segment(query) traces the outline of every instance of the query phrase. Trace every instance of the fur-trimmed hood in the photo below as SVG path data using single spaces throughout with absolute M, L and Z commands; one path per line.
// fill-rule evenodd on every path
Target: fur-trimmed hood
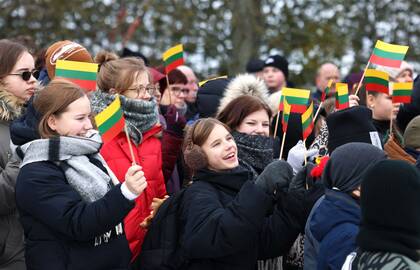
M 0 86 L 0 120 L 8 122 L 13 120 L 17 118 L 21 115 L 24 102 L 15 96 L 4 89 L 4 86 Z
M 269 93 L 264 81 L 250 74 L 239 74 L 229 83 L 225 91 L 222 99 L 218 108 L 218 114 L 234 99 L 244 95 L 248 95 L 257 97 L 261 99 L 269 105 Z

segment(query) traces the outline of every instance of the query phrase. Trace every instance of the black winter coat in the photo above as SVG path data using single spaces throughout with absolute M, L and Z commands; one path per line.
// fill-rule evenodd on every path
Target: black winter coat
M 123 229 L 122 223 L 123 219 L 132 208 L 134 204 L 123 196 L 119 185 L 113 188 L 102 198 L 92 203 L 85 203 L 81 197 L 67 182 L 63 171 L 55 164 L 49 161 L 41 161 L 27 164 L 21 168 L 17 181 L 16 190 L 16 199 L 25 233 L 26 247 L 26 257 L 27 269 L 39 270 L 50 269 L 58 270 L 128 269 L 131 253 Z
M 241 167 L 238 167 L 232 171 L 220 173 L 208 170 L 198 171 L 193 183 L 184 194 L 184 204 L 182 217 L 185 221 L 182 249 L 190 264 L 185 269 L 198 269 L 202 270 L 209 269 L 226 269 L 233 270 L 256 269 L 257 259 L 264 259 L 276 257 L 288 251 L 299 233 L 299 227 L 287 213 L 277 206 L 272 210 L 274 199 L 252 182 L 252 174 Z

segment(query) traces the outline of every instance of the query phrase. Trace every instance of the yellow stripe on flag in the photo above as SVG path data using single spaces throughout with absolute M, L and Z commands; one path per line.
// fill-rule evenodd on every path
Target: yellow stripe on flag
M 288 114 L 290 114 L 291 110 L 291 106 L 287 101 L 286 99 L 283 99 L 283 107 L 284 107 L 283 109 L 283 113 Z
M 384 42 L 378 39 L 375 45 L 375 48 L 389 52 L 405 54 L 408 50 L 409 46 L 399 45 L 392 44 Z
M 284 96 L 295 97 L 308 99 L 310 95 L 310 90 L 303 89 L 289 88 L 283 88 L 282 91 L 282 95 Z
M 303 113 L 301 117 L 302 123 L 304 123 L 312 116 L 313 112 L 313 102 L 311 102 L 311 103 L 307 110 Z
M 393 83 L 393 90 L 412 90 L 413 86 L 413 82 L 402 82 L 398 83 Z
M 348 87 L 347 83 L 336 83 L 336 90 L 339 96 L 345 95 L 348 94 Z
M 365 77 L 375 77 L 383 79 L 387 81 L 389 80 L 389 74 L 386 72 L 373 69 L 367 69 L 366 74 L 365 72 Z
M 170 57 L 173 55 L 177 54 L 178 53 L 183 52 L 183 45 L 181 44 L 179 44 L 177 45 L 173 47 L 172 47 L 163 53 L 163 61 L 165 61 Z
M 102 124 L 119 110 L 121 106 L 121 104 L 119 96 L 117 95 L 115 99 L 110 105 L 97 115 L 96 114 L 95 119 L 97 126 L 99 126 Z
M 93 72 L 98 72 L 98 64 L 94 63 L 81 62 L 64 60 L 57 60 L 56 65 L 56 69 L 72 70 L 76 71 Z

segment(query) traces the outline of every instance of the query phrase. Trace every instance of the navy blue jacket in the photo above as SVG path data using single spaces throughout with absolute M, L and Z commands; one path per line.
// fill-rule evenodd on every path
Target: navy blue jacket
M 360 207 L 354 199 L 349 195 L 342 192 L 327 189 L 325 192 L 325 197 L 313 213 L 309 221 L 309 229 L 313 237 L 312 242 L 318 242 L 317 265 L 318 270 L 336 269 L 340 270 L 348 254 L 356 249 L 356 237 L 359 230 L 360 216 Z
M 276 206 L 272 209 L 274 201 L 272 197 L 267 195 L 261 188 L 253 183 L 251 173 L 239 167 L 231 172 L 219 173 L 207 170 L 203 170 L 197 173 L 193 183 L 184 194 L 184 204 L 182 218 L 185 222 L 185 228 L 183 236 L 182 247 L 186 257 L 189 261 L 189 265 L 186 269 L 198 269 L 202 270 L 211 269 L 228 269 L 232 270 L 256 269 L 257 259 L 265 259 L 278 256 L 288 251 L 299 233 L 300 229 L 287 212 Z
M 131 255 L 121 222 L 133 206 L 132 202 L 126 199 L 122 194 L 119 185 L 113 188 L 102 198 L 92 203 L 85 203 L 79 194 L 67 182 L 63 171 L 55 164 L 49 161 L 41 161 L 27 164 L 21 168 L 17 181 L 16 190 L 16 199 L 25 233 L 26 249 L 26 261 L 28 270 L 37 270 L 52 269 L 56 270 L 97 269 L 128 269 Z

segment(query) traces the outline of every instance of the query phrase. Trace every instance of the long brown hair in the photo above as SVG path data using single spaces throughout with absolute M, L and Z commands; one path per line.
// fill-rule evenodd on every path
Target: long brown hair
M 58 133 L 50 128 L 48 124 L 48 120 L 50 116 L 54 116 L 59 117 L 62 113 L 66 112 L 69 105 L 80 98 L 86 96 L 85 92 L 77 85 L 66 80 L 62 79 L 53 79 L 44 89 L 40 91 L 38 95 L 36 96 L 33 104 L 35 109 L 40 113 L 41 117 L 38 128 L 39 133 L 42 138 L 48 138 L 59 135 Z
M 24 52 L 28 52 L 27 48 L 24 46 L 20 44 L 6 39 L 2 39 L 1 41 L 0 39 L 0 81 L 10 73 L 13 69 L 17 62 L 20 58 Z
M 246 96 L 241 96 L 229 102 L 227 106 L 217 115 L 217 119 L 228 126 L 233 130 L 240 126 L 243 120 L 249 115 L 255 112 L 262 110 L 266 111 L 269 119 L 271 120 L 272 112 L 269 106 L 263 101 L 259 98 L 254 96 L 244 95 Z

